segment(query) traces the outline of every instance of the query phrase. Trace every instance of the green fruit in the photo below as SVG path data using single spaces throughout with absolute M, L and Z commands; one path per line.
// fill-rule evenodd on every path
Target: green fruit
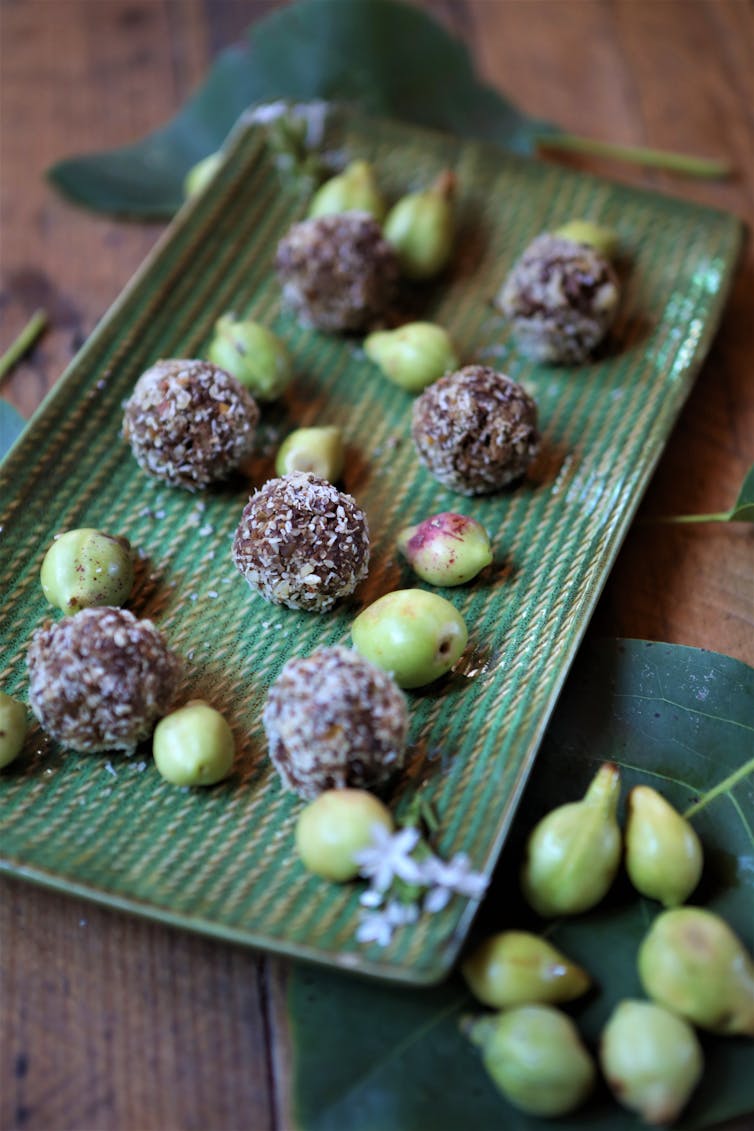
M 614 230 L 583 219 L 573 219 L 554 231 L 553 235 L 590 247 L 609 260 L 614 257 L 618 249 L 618 236 Z
M 271 401 L 280 397 L 294 377 L 293 361 L 285 344 L 268 328 L 255 321 L 237 319 L 231 314 L 225 314 L 219 318 L 215 325 L 213 338 L 207 350 L 207 359 L 233 376 L 260 401 Z
M 350 163 L 343 172 L 331 178 L 321 185 L 313 197 L 308 212 L 309 218 L 352 211 L 368 212 L 381 224 L 386 214 L 386 203 L 379 189 L 372 164 L 364 160 L 357 160 Z
M 682 1111 L 702 1076 L 704 1064 L 702 1051 L 693 1029 L 682 1019 L 655 1003 L 636 1000 L 624 1000 L 615 1007 L 601 1036 L 600 1063 L 606 1079 L 617 1100 L 625 1107 L 639 1114 L 644 1122 L 656 1125 L 672 1123 Z
M 621 835 L 616 816 L 620 787 L 619 771 L 615 765 L 607 762 L 599 769 L 582 800 L 561 806 L 548 813 L 534 828 L 528 839 L 521 880 L 524 896 L 536 912 L 544 917 L 573 914 L 587 910 L 601 901 L 615 878 L 621 858 Z
M 581 967 L 572 962 L 542 937 L 526 932 L 510 930 L 490 937 L 477 946 L 461 965 L 461 972 L 471 991 L 479 1001 L 494 1008 L 501 1009 L 523 1004 L 544 1003 L 555 1004 L 570 1001 L 586 992 L 592 980 Z
M 392 330 L 376 331 L 368 335 L 364 342 L 364 348 L 367 355 L 391 382 L 412 393 L 418 393 L 449 371 L 457 369 L 459 362 L 449 335 L 443 327 L 429 322 L 412 322 Z
M 213 152 L 190 168 L 184 179 L 183 186 L 184 197 L 189 198 L 199 194 L 213 178 L 223 159 L 221 152 Z
M 302 862 L 309 871 L 327 880 L 342 882 L 355 878 L 360 871 L 353 855 L 371 844 L 375 825 L 392 833 L 393 822 L 390 812 L 382 802 L 366 791 L 357 789 L 326 790 L 303 809 L 296 824 L 295 843 Z
M 405 589 L 386 594 L 362 611 L 352 625 L 352 640 L 357 651 L 376 666 L 392 674 L 397 684 L 403 688 L 416 688 L 432 682 L 448 672 L 460 657 L 467 643 L 467 631 L 463 618 L 451 603 L 438 595 L 419 589 Z
M 448 263 L 453 247 L 455 228 L 453 200 L 455 188 L 455 176 L 447 169 L 428 189 L 406 195 L 395 204 L 386 217 L 383 229 L 385 237 L 397 252 L 403 274 L 411 280 L 425 280 L 438 274 Z
M 661 912 L 652 924 L 639 949 L 638 970 L 644 990 L 652 999 L 701 1028 L 723 1034 L 745 1034 L 754 1037 L 754 964 L 744 945 L 724 920 L 712 912 L 697 907 L 680 907 Z
M 276 475 L 283 476 L 295 471 L 310 472 L 333 483 L 340 479 L 343 472 L 345 460 L 345 452 L 341 430 L 334 426 L 317 426 L 297 429 L 288 436 L 278 450 L 275 463 Z
M 7 766 L 17 757 L 23 746 L 27 730 L 27 713 L 24 704 L 0 690 L 0 768 Z
M 215 784 L 225 778 L 231 770 L 235 751 L 235 745 L 232 731 L 222 714 L 203 701 L 194 700 L 167 715 L 157 724 L 153 737 L 153 754 L 156 767 L 163 778 L 173 784 L 184 786 Z
M 432 584 L 451 587 L 463 584 L 472 579 L 493 561 L 493 556 L 489 535 L 483 526 L 473 518 L 451 512 L 443 512 L 424 520 L 417 525 L 408 527 L 399 532 L 397 540 L 399 548 L 414 571 L 420 578 Z
M 56 538 L 44 557 L 41 569 L 41 582 L 44 595 L 50 603 L 69 615 L 83 608 L 95 606 L 120 606 L 129 598 L 134 580 L 133 558 L 130 545 L 125 538 L 108 535 L 89 527 L 68 531 Z
M 647 786 L 638 786 L 630 792 L 628 802 L 628 814 L 625 834 L 626 850 L 625 861 L 628 874 L 635 888 L 643 895 L 658 900 L 666 907 L 681 905 L 695 889 L 700 879 L 703 865 L 703 855 L 699 839 L 690 824 L 655 790 Z
M 582 1043 L 575 1025 L 566 1015 L 549 1005 L 526 1005 L 473 1021 L 466 1029 L 467 1034 L 481 1050 L 484 1065 L 497 1087 L 512 1104 L 530 1114 L 547 1117 L 567 1114 L 582 1104 L 593 1089 L 596 1073 L 592 1059 Z

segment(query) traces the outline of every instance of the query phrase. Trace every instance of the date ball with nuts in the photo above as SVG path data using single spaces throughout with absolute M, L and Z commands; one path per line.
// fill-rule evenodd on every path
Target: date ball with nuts
M 619 298 L 619 283 L 609 261 L 593 247 L 572 239 L 546 233 L 534 240 L 516 262 L 494 302 L 511 322 L 517 345 L 524 354 L 538 362 L 554 364 L 572 364 L 584 362 L 604 337 L 615 317 Z
M 308 656 L 289 660 L 270 688 L 263 716 L 270 757 L 285 786 L 310 800 L 326 790 L 347 788 L 380 789 L 404 765 L 408 720 L 406 698 L 390 676 L 347 647 L 322 647 Z
M 493 493 L 522 477 L 539 451 L 536 403 L 522 386 L 507 376 L 485 366 L 469 365 L 440 379 L 426 389 L 413 404 L 412 435 L 420 460 L 441 483 L 455 492 L 469 496 Z
M 352 497 L 312 473 L 296 471 L 269 481 L 251 496 L 242 514 L 232 545 L 233 560 L 251 588 L 272 603 L 306 611 L 326 612 L 340 599 L 350 595 L 367 573 L 370 547 L 369 532 L 365 514 Z
M 27 656 L 30 685 L 29 694 L 30 707 L 45 731 L 66 746 L 78 751 L 132 750 L 149 735 L 156 721 L 169 710 L 179 683 L 182 668 L 179 658 L 169 649 L 162 634 L 151 621 L 135 617 L 129 610 L 112 607 L 91 607 L 54 623 L 48 622 L 34 632 Z
M 201 360 L 168 359 L 159 361 L 142 374 L 125 406 L 123 432 L 139 465 L 149 474 L 172 485 L 194 491 L 226 478 L 252 453 L 259 412 L 256 402 L 238 380 L 217 366 Z
M 361 212 L 347 212 L 308 219 L 293 225 L 278 245 L 275 264 L 282 287 L 284 303 L 297 314 L 301 324 L 329 332 L 354 332 L 368 330 L 382 318 L 393 299 L 399 276 L 399 266 L 396 252 L 384 238 L 380 227 L 371 215 Z

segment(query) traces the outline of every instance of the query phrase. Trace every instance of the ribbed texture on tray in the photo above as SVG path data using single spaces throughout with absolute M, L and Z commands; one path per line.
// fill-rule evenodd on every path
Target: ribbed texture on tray
M 740 225 L 730 216 L 394 124 L 345 118 L 331 127 L 332 145 L 373 161 L 391 197 L 427 183 L 447 164 L 457 171 L 460 226 L 455 263 L 445 280 L 429 291 L 420 315 L 446 325 L 465 361 L 494 366 L 523 382 L 538 403 L 543 451 L 524 483 L 498 495 L 471 500 L 445 491 L 417 461 L 410 438 L 411 396 L 382 379 L 353 339 L 332 338 L 301 327 L 282 308 L 272 263 L 279 236 L 304 213 L 305 202 L 282 188 L 257 129 L 240 130 L 213 190 L 187 205 L 138 277 L 93 335 L 2 471 L 2 687 L 26 698 L 24 656 L 31 632 L 48 614 L 38 580 L 40 561 L 55 532 L 84 524 L 127 536 L 141 554 L 131 609 L 154 620 L 186 660 L 185 696 L 206 698 L 228 715 L 240 747 L 233 778 L 207 792 L 184 792 L 160 780 L 146 750 L 129 759 L 71 755 L 32 730 L 24 756 L 2 776 L 2 868 L 199 930 L 396 979 L 425 982 L 443 976 L 456 955 L 475 908 L 456 898 L 444 911 L 400 932 L 387 950 L 356 944 L 357 892 L 309 877 L 295 858 L 291 834 L 300 802 L 283 792 L 266 756 L 260 716 L 267 688 L 288 656 L 346 640 L 356 611 L 387 590 L 415 583 L 394 550 L 397 530 L 441 510 L 461 510 L 488 526 L 496 560 L 486 576 L 446 594 L 467 618 L 471 645 L 455 676 L 428 693 L 412 693 L 408 791 L 426 779 L 439 816 L 441 854 L 466 851 L 478 870 L 494 865 L 552 706 L 630 520 L 717 325 L 740 240 Z M 217 317 L 228 310 L 263 321 L 284 338 L 294 354 L 297 378 L 282 406 L 263 410 L 261 435 L 315 423 L 339 424 L 349 446 L 344 485 L 366 511 L 373 540 L 370 573 L 351 599 L 324 617 L 274 607 L 252 594 L 230 559 L 231 538 L 251 490 L 273 474 L 274 444 L 228 484 L 201 496 L 159 485 L 140 471 L 120 434 L 123 403 L 141 372 L 160 357 L 202 356 Z M 519 357 L 507 326 L 489 304 L 513 262 L 534 235 L 580 215 L 617 228 L 624 252 L 622 303 L 607 346 L 593 363 L 577 368 L 539 368 Z

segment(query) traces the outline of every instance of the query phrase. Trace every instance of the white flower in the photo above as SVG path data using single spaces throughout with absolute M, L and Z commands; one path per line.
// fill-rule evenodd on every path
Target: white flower
M 481 899 L 488 884 L 488 878 L 482 874 L 472 871 L 469 858 L 466 853 L 459 853 L 446 863 L 434 855 L 428 857 L 423 861 L 422 880 L 431 889 L 425 899 L 425 909 L 431 913 L 441 910 L 445 907 L 452 893 L 463 895 L 475 899 Z
M 393 926 L 401 926 L 414 923 L 418 920 L 419 914 L 419 905 L 415 902 L 406 903 L 398 900 L 392 900 L 388 904 L 385 910 L 386 917 Z
M 354 859 L 360 866 L 360 875 L 371 879 L 372 887 L 379 892 L 384 892 L 389 888 L 396 877 L 410 884 L 422 883 L 422 868 L 410 855 L 420 838 L 419 830 L 413 827 L 405 828 L 391 835 L 383 826 L 375 825 L 372 830 L 372 841 L 370 845 L 354 854 Z
M 360 942 L 369 942 L 373 941 L 382 946 L 388 945 L 391 940 L 394 928 L 416 922 L 419 915 L 419 908 L 417 903 L 404 903 L 392 899 L 384 908 L 376 911 L 370 911 L 362 915 L 356 931 L 356 939 Z
M 356 930 L 356 940 L 361 943 L 374 942 L 381 946 L 386 946 L 392 939 L 393 927 L 387 919 L 384 911 L 373 911 L 362 916 Z
M 444 909 L 451 897 L 452 893 L 448 888 L 438 885 L 430 889 L 424 899 L 423 905 L 423 909 L 430 914 L 436 913 Z
M 370 908 L 378 908 L 383 902 L 385 894 L 373 888 L 370 888 L 361 894 L 359 901 L 361 905 Z

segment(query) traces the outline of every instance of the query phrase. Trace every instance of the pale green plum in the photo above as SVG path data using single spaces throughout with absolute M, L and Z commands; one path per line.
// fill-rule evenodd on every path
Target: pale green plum
M 57 537 L 46 553 L 42 563 L 40 579 L 44 595 L 50 603 L 70 615 L 83 608 L 95 606 L 120 606 L 128 599 L 133 585 L 134 573 L 133 557 L 130 545 L 125 538 L 106 534 L 91 528 L 81 528 L 65 532 Z
M 618 1003 L 603 1030 L 600 1043 L 600 1062 L 607 1082 L 619 1102 L 625 1107 L 638 1113 L 644 1122 L 657 1125 L 672 1123 L 682 1111 L 701 1078 L 704 1065 L 701 1047 L 692 1027 L 681 1018 L 655 1003 L 627 999 Z
M 27 713 L 24 704 L 0 690 L 0 768 L 9 765 L 18 755 L 22 749 L 27 729 Z
M 309 218 L 352 211 L 368 212 L 380 223 L 384 218 L 387 210 L 384 198 L 379 188 L 373 166 L 365 160 L 357 159 L 349 164 L 343 171 L 323 183 L 313 196 L 308 212 Z
M 449 334 L 442 326 L 428 322 L 411 322 L 391 330 L 377 330 L 368 335 L 364 342 L 364 349 L 368 357 L 376 364 L 387 379 L 409 392 L 418 393 L 448 372 L 458 368 L 459 360 Z
M 345 451 L 341 429 L 330 425 L 298 428 L 288 435 L 278 450 L 275 463 L 275 470 L 279 477 L 295 471 L 310 472 L 333 483 L 339 479 L 343 472 L 345 460 Z
M 572 1000 L 585 993 L 592 981 L 584 969 L 570 960 L 545 939 L 526 931 L 508 930 L 489 937 L 477 945 L 464 960 L 461 966 L 462 975 L 475 997 L 484 1004 L 499 1009 L 524 1004 L 542 1003 L 555 1004 Z
M 616 764 L 604 763 L 597 772 L 582 800 L 558 806 L 543 817 L 529 835 L 521 878 L 523 893 L 529 904 L 543 917 L 575 914 L 589 909 L 601 901 L 611 886 L 620 864 L 622 843 L 617 811 L 620 788 L 620 775 Z
M 260 401 L 272 401 L 280 397 L 293 379 L 294 374 L 293 361 L 286 344 L 265 326 L 253 320 L 239 320 L 232 314 L 225 314 L 218 319 L 215 325 L 213 337 L 207 351 L 207 359 L 233 376 Z
M 605 226 L 583 219 L 572 219 L 557 229 L 553 234 L 558 237 L 591 247 L 606 258 L 610 259 L 614 257 L 618 249 L 618 237 L 615 231 Z
M 211 153 L 190 168 L 184 179 L 183 186 L 184 196 L 188 198 L 198 195 L 209 183 L 213 178 L 222 161 L 222 155 L 219 151 Z
M 397 540 L 399 549 L 417 575 L 431 584 L 450 587 L 464 584 L 479 574 L 494 559 L 488 532 L 478 521 L 470 517 L 452 512 L 441 512 L 399 532 Z
M 484 1065 L 496 1086 L 513 1105 L 530 1114 L 547 1117 L 567 1114 L 581 1105 L 592 1091 L 596 1077 L 594 1062 L 583 1044 L 573 1021 L 551 1005 L 522 1005 L 503 1012 L 482 1017 L 466 1025 L 466 1032 L 474 1044 L 480 1048 Z
M 448 672 L 460 657 L 467 643 L 468 635 L 463 617 L 450 602 L 434 593 L 412 588 L 395 591 L 384 595 L 361 612 L 352 625 L 352 638 L 356 650 L 375 665 L 391 673 L 399 687 L 410 689 L 429 684 Z
M 687 820 L 660 794 L 649 786 L 637 786 L 629 794 L 625 839 L 626 847 L 625 858 L 626 870 L 635 888 L 643 895 L 659 900 L 666 907 L 676 906 L 684 902 L 697 886 L 703 869 L 703 852 L 698 836 Z
M 699 1027 L 721 1034 L 754 1036 L 754 962 L 743 943 L 723 918 L 704 908 L 685 906 L 663 911 L 656 917 L 638 950 L 638 973 L 645 992 L 655 1001 Z
M 156 726 L 153 737 L 153 754 L 156 767 L 163 778 L 173 784 L 184 786 L 206 786 L 215 784 L 225 778 L 231 770 L 235 751 L 235 743 L 231 728 L 222 714 L 204 701 L 193 700 L 164 717 Z
M 445 170 L 428 189 L 408 194 L 399 199 L 389 212 L 384 223 L 384 236 L 397 252 L 403 274 L 411 280 L 425 280 L 438 274 L 448 263 L 453 247 L 455 228 L 454 206 L 455 176 L 450 170 Z
M 297 821 L 295 833 L 296 848 L 305 867 L 311 872 L 323 878 L 337 882 L 344 882 L 355 878 L 360 871 L 353 855 L 371 844 L 375 827 L 393 832 L 393 820 L 389 810 L 378 798 L 366 791 L 357 789 L 326 790 L 303 809 Z

